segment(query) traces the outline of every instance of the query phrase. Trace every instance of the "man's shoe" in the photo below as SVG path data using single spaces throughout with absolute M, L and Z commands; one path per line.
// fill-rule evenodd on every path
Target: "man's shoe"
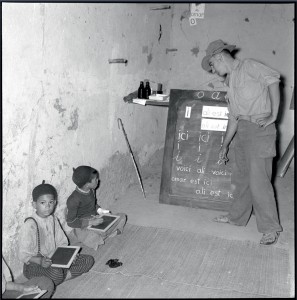
M 221 215 L 216 217 L 212 220 L 215 222 L 222 223 L 230 223 L 229 217 L 226 215 Z
M 263 245 L 273 245 L 277 243 L 279 235 L 279 232 L 270 232 L 272 233 L 268 233 L 266 234 L 264 233 L 260 241 L 260 244 Z

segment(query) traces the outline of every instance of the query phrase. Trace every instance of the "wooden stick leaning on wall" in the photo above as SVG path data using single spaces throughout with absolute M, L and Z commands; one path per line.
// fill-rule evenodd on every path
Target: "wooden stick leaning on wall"
M 118 127 L 120 123 L 126 142 L 130 153 L 132 160 L 134 164 L 139 182 L 144 196 L 144 198 L 146 198 L 144 190 L 143 185 L 141 178 L 140 173 L 135 160 L 131 147 L 128 140 L 127 135 L 124 128 L 122 121 L 119 117 L 118 120 Z

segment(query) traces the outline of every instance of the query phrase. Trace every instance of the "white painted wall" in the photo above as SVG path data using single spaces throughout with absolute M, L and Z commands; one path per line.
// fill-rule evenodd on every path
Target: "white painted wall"
M 106 207 L 117 197 L 124 192 L 129 184 L 137 180 L 135 171 L 122 130 L 118 128 L 117 118 L 122 118 L 131 146 L 140 165 L 144 165 L 156 150 L 163 148 L 167 118 L 167 108 L 151 107 L 125 103 L 122 98 L 138 88 L 140 80 L 147 79 L 157 82 L 163 82 L 167 77 L 169 63 L 164 49 L 169 45 L 171 18 L 170 11 L 152 11 L 149 4 L 23 3 L 2 3 L 3 62 L 3 247 L 2 251 L 13 271 L 20 274 L 21 268 L 16 256 L 18 233 L 25 217 L 32 212 L 31 199 L 32 189 L 44 179 L 56 187 L 59 195 L 59 204 L 56 212 L 66 229 L 64 218 L 64 211 L 66 199 L 75 187 L 71 180 L 72 168 L 83 164 L 91 165 L 102 173 L 100 190 L 102 206 Z M 126 58 L 129 64 L 108 64 L 110 58 Z M 161 26 L 162 34 L 159 40 Z

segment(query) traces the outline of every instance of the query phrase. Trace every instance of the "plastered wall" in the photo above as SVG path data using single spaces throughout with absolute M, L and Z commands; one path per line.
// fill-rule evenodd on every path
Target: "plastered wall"
M 143 166 L 153 154 L 164 146 L 167 117 L 167 108 L 152 107 L 125 103 L 122 98 L 138 88 L 140 80 L 148 79 L 154 82 L 163 82 L 167 79 L 169 64 L 165 50 L 168 46 L 170 37 L 171 15 L 169 11 L 150 10 L 151 4 L 137 4 L 33 3 L 4 3 L 2 7 L 3 41 L 2 47 L 3 63 L 3 218 L 2 253 L 16 276 L 21 273 L 21 266 L 16 257 L 18 233 L 25 217 L 32 212 L 31 199 L 32 189 L 44 179 L 55 186 L 59 195 L 59 202 L 56 213 L 60 218 L 65 229 L 69 230 L 64 220 L 64 211 L 67 198 L 75 187 L 71 180 L 72 168 L 83 164 L 90 165 L 99 170 L 101 177 L 101 185 L 97 195 L 102 206 L 107 208 L 120 195 L 124 193 L 128 185 L 138 180 L 122 130 L 118 125 L 117 119 L 121 118 L 131 146 L 139 166 Z M 124 58 L 128 60 L 128 64 L 109 64 L 107 59 Z
M 122 194 L 131 183 L 137 182 L 135 170 L 122 132 L 116 119 L 121 118 L 140 168 L 164 147 L 167 118 L 167 108 L 130 104 L 123 102 L 123 97 L 136 90 L 140 80 L 148 79 L 153 83 L 162 82 L 165 89 L 175 88 L 188 89 L 217 88 L 214 76 L 203 71 L 201 67 L 201 61 L 208 43 L 219 38 L 239 46 L 238 58 L 250 57 L 258 59 L 279 71 L 284 79 L 284 84 L 281 104 L 283 113 L 279 124 L 282 154 L 293 135 L 293 111 L 289 110 L 294 81 L 293 72 L 294 59 L 293 54 L 294 4 L 206 4 L 204 19 L 197 19 L 197 25 L 191 27 L 188 19 L 189 5 L 185 3 L 175 4 L 63 3 L 2 3 L 2 24 L 3 174 L 3 213 L 2 252 L 16 277 L 21 273 L 21 265 L 17 259 L 19 229 L 25 217 L 32 213 L 31 198 L 32 189 L 44 179 L 56 187 L 59 195 L 59 202 L 56 213 L 61 220 L 65 230 L 69 230 L 64 220 L 65 201 L 75 187 L 71 180 L 72 168 L 82 164 L 91 165 L 100 171 L 101 185 L 97 195 L 102 206 L 106 208 Z M 109 64 L 107 59 L 126 58 L 129 64 Z

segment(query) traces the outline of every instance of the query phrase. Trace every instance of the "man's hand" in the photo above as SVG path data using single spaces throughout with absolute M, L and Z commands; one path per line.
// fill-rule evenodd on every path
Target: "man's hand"
M 219 159 L 223 161 L 224 161 L 225 164 L 228 160 L 229 160 L 227 156 L 227 155 L 229 148 L 230 147 L 224 147 L 222 146 L 219 153 Z
M 266 128 L 266 127 L 274 122 L 275 122 L 276 117 L 275 119 L 271 114 L 270 116 L 257 119 L 256 121 L 259 127 L 261 127 Z

